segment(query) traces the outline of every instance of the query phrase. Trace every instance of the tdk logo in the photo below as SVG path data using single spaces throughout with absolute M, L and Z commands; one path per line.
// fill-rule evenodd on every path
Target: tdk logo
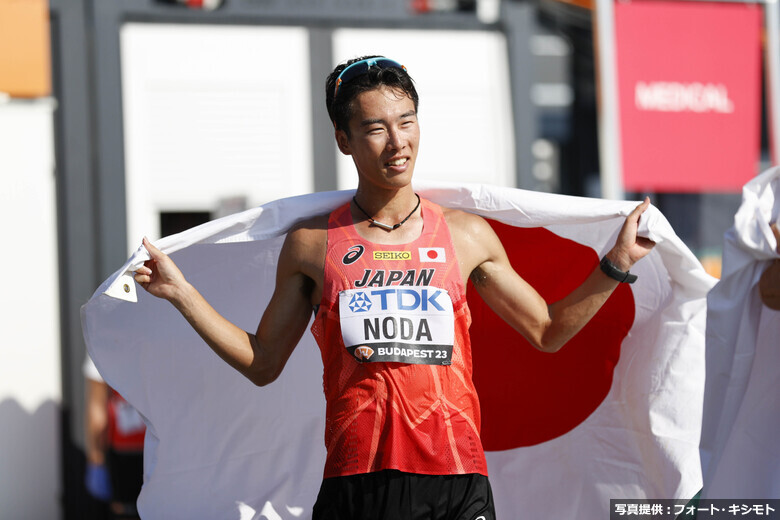
M 387 311 L 390 303 L 395 303 L 395 309 L 406 311 L 411 311 L 419 309 L 423 311 L 433 310 L 444 311 L 444 307 L 438 303 L 437 298 L 443 293 L 439 288 L 429 293 L 429 289 L 425 288 L 418 290 L 399 288 L 388 288 L 384 289 L 374 290 L 370 292 L 370 296 L 379 296 L 381 310 Z M 350 303 L 350 308 L 355 312 L 359 312 L 352 308 L 352 303 Z M 362 293 L 358 293 L 353 296 L 353 302 L 356 296 Z
M 365 312 L 371 309 L 372 304 L 370 300 L 365 293 L 354 293 L 350 301 L 349 307 L 352 312 Z

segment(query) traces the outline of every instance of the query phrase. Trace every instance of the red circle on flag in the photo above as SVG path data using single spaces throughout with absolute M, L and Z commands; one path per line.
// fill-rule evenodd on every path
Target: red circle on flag
M 436 259 L 438 256 L 438 254 L 436 250 L 428 250 L 427 255 L 429 259 Z
M 591 321 L 556 354 L 546 354 L 537 350 L 493 312 L 484 302 L 472 286 L 467 293 L 473 320 L 470 330 L 474 371 L 473 376 L 480 399 L 482 414 L 482 441 L 485 451 L 496 451 L 534 445 L 556 438 L 573 429 L 591 415 L 606 397 L 612 384 L 614 368 L 619 359 L 621 343 L 633 325 L 635 310 L 630 285 L 621 284 Z M 503 243 L 514 269 L 550 303 L 560 300 L 583 282 L 598 264 L 599 258 L 591 248 L 560 237 L 542 228 L 522 229 L 490 221 Z

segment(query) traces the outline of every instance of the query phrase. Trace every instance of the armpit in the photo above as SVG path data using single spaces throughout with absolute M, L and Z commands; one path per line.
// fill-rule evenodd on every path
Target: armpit
M 471 273 L 469 277 L 472 283 L 476 286 L 482 286 L 486 285 L 489 279 L 487 273 L 483 270 L 481 266 L 477 266 Z

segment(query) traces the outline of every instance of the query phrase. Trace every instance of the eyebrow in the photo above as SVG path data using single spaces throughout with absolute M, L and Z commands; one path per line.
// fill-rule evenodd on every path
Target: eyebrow
M 360 127 L 367 126 L 374 124 L 387 124 L 386 120 L 379 118 L 375 118 L 373 119 L 366 119 L 360 122 Z M 411 117 L 416 116 L 416 110 L 411 110 L 399 116 L 398 119 L 400 120 Z

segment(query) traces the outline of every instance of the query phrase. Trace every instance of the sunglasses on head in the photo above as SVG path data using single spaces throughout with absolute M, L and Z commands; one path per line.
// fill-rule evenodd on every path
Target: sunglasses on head
M 376 67 L 381 69 L 392 68 L 398 68 L 407 71 L 406 67 L 395 61 L 384 57 L 377 57 L 360 60 L 349 65 L 339 74 L 336 81 L 334 91 L 334 98 L 335 98 L 341 85 L 346 83 L 359 76 L 366 74 L 371 67 Z

